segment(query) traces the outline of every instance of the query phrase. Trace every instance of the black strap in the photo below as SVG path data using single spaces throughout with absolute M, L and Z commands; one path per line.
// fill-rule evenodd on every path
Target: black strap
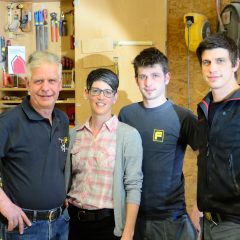
M 102 220 L 107 217 L 113 216 L 114 214 L 114 213 L 113 209 L 106 209 L 108 208 L 93 210 L 82 209 L 70 204 L 68 209 L 70 217 L 72 217 L 78 220 L 78 221 L 85 222 L 90 221 L 88 222 L 94 221 L 98 221 Z

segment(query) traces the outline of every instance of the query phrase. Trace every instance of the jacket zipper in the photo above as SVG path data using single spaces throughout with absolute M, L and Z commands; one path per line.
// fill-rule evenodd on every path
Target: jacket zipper
M 208 186 L 209 183 L 209 173 L 208 175 L 209 169 L 209 145 L 207 141 L 207 147 L 206 162 L 206 182 L 208 187 L 209 185 Z
M 236 179 L 236 178 L 234 170 L 233 161 L 232 154 L 230 154 L 229 161 L 229 168 L 231 172 L 232 179 L 235 187 L 236 189 L 238 193 L 239 191 L 239 185 Z

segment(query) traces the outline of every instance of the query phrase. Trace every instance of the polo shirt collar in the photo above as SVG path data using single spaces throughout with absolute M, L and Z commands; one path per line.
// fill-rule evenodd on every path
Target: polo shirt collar
M 30 95 L 26 96 L 23 100 L 21 105 L 23 110 L 27 116 L 30 120 L 35 120 L 37 121 L 45 119 L 43 116 L 42 116 L 31 106 L 30 101 L 30 96 L 28 96 Z M 53 111 L 53 116 L 57 115 L 55 113 L 55 108 Z

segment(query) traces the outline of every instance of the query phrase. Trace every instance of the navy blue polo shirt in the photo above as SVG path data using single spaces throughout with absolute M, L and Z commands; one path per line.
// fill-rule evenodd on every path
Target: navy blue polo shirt
M 29 96 L 24 99 L 22 103 L 13 109 L 0 114 L 0 148 L 1 170 L 4 191 L 13 203 L 23 208 L 33 209 L 38 210 L 51 209 L 62 205 L 66 196 L 64 180 L 64 170 L 68 146 L 68 118 L 66 114 L 58 109 L 54 109 L 53 114 L 53 121 L 51 125 L 48 119 L 43 117 L 33 109 L 29 102 Z

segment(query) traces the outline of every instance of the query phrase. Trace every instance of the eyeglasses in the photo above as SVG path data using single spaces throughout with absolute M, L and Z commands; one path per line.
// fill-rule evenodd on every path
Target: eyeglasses
M 93 88 L 91 88 L 87 91 L 91 94 L 89 95 L 95 96 L 99 96 L 102 92 L 104 96 L 108 98 L 110 98 L 114 96 L 116 92 L 117 91 L 115 91 L 111 89 L 103 89 L 102 91 L 102 89 L 91 87 Z

